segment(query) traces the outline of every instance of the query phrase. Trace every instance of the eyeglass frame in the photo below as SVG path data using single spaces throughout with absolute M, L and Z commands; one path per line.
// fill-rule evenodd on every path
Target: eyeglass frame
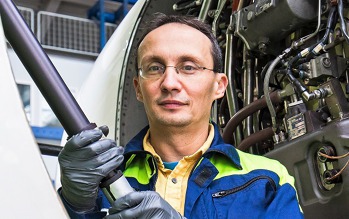
M 158 79 L 162 77 L 165 73 L 167 67 L 173 67 L 176 71 L 177 74 L 182 75 L 191 75 L 195 74 L 195 72 L 191 74 L 181 72 L 182 68 L 189 65 L 185 65 L 186 62 L 191 62 L 197 69 L 192 70 L 195 71 L 202 70 L 200 71 L 207 70 L 217 72 L 217 70 L 208 68 L 203 66 L 200 66 L 194 62 L 190 61 L 183 61 L 176 65 L 164 65 L 158 62 L 155 62 L 162 66 L 156 66 L 159 67 L 161 70 L 161 74 L 157 74 L 159 75 L 156 77 L 145 77 L 143 73 L 143 67 L 140 67 L 136 70 L 138 70 L 140 76 L 144 79 Z M 192 65 L 191 67 L 193 67 Z

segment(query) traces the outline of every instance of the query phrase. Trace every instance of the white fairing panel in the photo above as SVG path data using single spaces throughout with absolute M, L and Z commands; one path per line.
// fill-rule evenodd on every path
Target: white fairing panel
M 128 13 L 106 44 L 93 66 L 92 70 L 82 86 L 77 96 L 77 101 L 90 122 L 96 123 L 97 126 L 106 125 L 109 127 L 109 133 L 108 137 L 115 140 L 116 124 L 116 111 L 119 92 L 122 88 L 120 81 L 122 77 L 122 66 L 126 55 L 126 51 L 129 45 L 129 41 L 137 21 L 139 15 L 145 3 L 145 0 L 139 0 Z M 56 189 L 61 188 L 60 179 L 60 170 L 58 164 L 57 168 L 56 185 Z M 64 132 L 62 139 L 61 145 L 65 144 L 68 135 Z
M 1 176 L 0 185 L 0 195 L 1 199 L 0 212 L 1 218 L 31 218 L 35 219 L 48 218 L 52 218 L 63 219 L 68 217 L 53 186 L 42 159 L 41 155 L 26 118 L 21 100 L 13 77 L 8 57 L 4 34 L 2 24 L 0 19 L 0 64 L 1 68 L 0 75 L 0 131 L 1 135 L 0 148 L 0 172 Z
M 122 67 L 131 35 L 136 24 L 137 19 L 146 0 L 139 0 L 131 9 L 113 34 L 97 59 L 89 75 L 80 91 L 77 99 L 81 107 L 90 121 L 95 122 L 98 126 L 103 125 L 107 125 L 110 130 L 109 138 L 114 138 L 115 136 L 116 111 L 118 94 L 123 85 L 119 84 L 122 77 Z

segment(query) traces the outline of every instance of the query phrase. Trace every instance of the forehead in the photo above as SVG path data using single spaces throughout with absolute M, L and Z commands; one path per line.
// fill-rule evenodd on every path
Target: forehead
M 169 23 L 159 27 L 148 33 L 140 44 L 138 51 L 138 60 L 142 61 L 143 58 L 147 58 L 155 56 L 160 56 L 165 59 L 169 59 L 181 56 L 191 56 L 199 58 L 208 58 L 205 56 L 210 56 L 212 59 L 211 50 L 212 47 L 211 42 L 207 36 L 198 30 L 194 28 L 184 24 L 176 23 Z

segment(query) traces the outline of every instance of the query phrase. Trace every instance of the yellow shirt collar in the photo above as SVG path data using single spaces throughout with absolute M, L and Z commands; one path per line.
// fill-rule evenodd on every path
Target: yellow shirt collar
M 187 160 L 196 160 L 198 159 L 207 151 L 211 144 L 213 140 L 214 136 L 214 126 L 211 124 L 209 124 L 209 134 L 207 139 L 204 143 L 194 154 L 183 157 L 182 160 L 184 159 Z M 157 162 L 160 169 L 160 166 L 164 167 L 163 166 L 163 162 L 160 156 L 156 153 L 154 148 L 153 147 L 150 143 L 150 137 L 149 139 L 150 133 L 149 129 L 143 139 L 143 146 L 145 151 L 149 152 L 153 155 Z

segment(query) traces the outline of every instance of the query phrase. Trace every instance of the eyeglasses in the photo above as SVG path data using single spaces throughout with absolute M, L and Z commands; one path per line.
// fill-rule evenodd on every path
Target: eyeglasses
M 204 70 L 215 71 L 214 69 L 207 69 L 209 68 L 199 66 L 193 62 L 189 61 L 185 61 L 185 62 L 180 63 L 176 66 L 166 66 L 162 64 L 157 62 L 153 62 L 142 67 L 138 68 L 140 76 L 144 78 L 145 79 L 157 79 L 161 77 L 164 73 L 167 67 L 171 67 L 175 68 L 176 72 L 183 77 L 190 77 L 195 75 L 199 72 Z

